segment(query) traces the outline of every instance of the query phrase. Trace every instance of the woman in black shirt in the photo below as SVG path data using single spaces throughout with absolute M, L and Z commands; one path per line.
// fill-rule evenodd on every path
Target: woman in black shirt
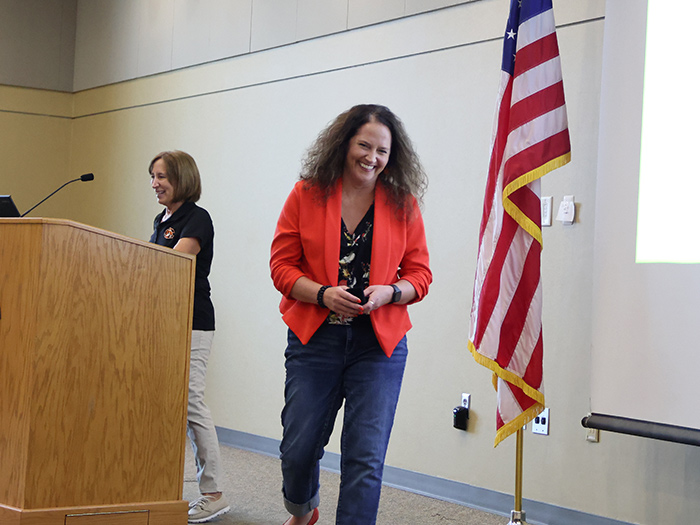
M 187 423 L 187 433 L 193 447 L 197 468 L 197 475 L 201 497 L 190 503 L 188 523 L 204 523 L 229 511 L 230 507 L 220 491 L 221 462 L 218 439 L 210 411 L 204 401 L 206 371 L 215 327 L 213 306 L 210 296 L 210 287 L 208 278 L 213 257 L 213 224 L 208 212 L 195 204 L 201 193 L 201 181 L 197 165 L 191 156 L 181 150 L 159 153 L 150 163 L 151 185 L 155 192 L 158 202 L 166 208 L 155 218 L 154 229 L 150 242 L 196 256 L 196 268 Z

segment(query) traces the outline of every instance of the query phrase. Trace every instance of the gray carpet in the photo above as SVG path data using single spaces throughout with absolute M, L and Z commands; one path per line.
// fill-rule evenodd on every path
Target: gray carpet
M 279 460 L 273 457 L 222 445 L 221 450 L 225 471 L 224 492 L 231 506 L 231 512 L 211 522 L 220 525 L 282 525 L 288 517 L 282 502 L 281 488 L 282 482 Z M 389 487 L 383 487 L 377 522 L 378 525 L 444 525 L 448 524 L 475 525 L 503 525 L 508 523 L 508 518 L 404 491 Z M 317 525 L 330 525 L 334 523 L 339 481 L 339 474 L 321 470 L 321 502 L 319 507 L 320 517 Z M 183 499 L 192 500 L 199 496 L 192 453 L 188 443 L 187 447 Z

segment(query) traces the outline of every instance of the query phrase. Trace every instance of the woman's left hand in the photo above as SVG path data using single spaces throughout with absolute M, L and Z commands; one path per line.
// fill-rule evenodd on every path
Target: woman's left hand
M 373 285 L 368 287 L 364 290 L 365 294 L 368 298 L 368 302 L 363 305 L 363 314 L 368 314 L 373 310 L 390 303 L 394 292 L 393 287 L 389 285 Z

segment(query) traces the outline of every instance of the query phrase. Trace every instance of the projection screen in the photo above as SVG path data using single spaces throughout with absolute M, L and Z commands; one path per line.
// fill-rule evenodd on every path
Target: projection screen
M 646 10 L 639 0 L 607 0 L 606 9 L 596 203 L 591 396 L 591 412 L 654 423 L 700 429 L 700 413 L 694 376 L 700 368 L 700 244 L 697 232 L 698 164 L 694 158 L 698 137 L 698 105 L 694 92 L 692 38 L 696 35 L 691 25 L 700 9 L 692 2 L 649 0 Z

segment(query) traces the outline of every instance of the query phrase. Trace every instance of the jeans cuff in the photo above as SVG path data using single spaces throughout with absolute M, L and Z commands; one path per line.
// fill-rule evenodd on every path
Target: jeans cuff
M 284 500 L 284 504 L 287 511 L 294 516 L 298 517 L 303 516 L 307 514 L 319 506 L 320 500 L 320 496 L 318 490 L 315 495 L 307 502 L 302 504 L 298 504 L 290 502 L 285 496 Z

